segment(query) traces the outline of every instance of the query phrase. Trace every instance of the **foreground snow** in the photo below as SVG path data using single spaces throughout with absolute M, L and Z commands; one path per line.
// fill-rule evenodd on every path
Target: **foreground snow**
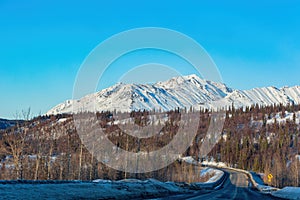
M 286 187 L 282 189 L 272 193 L 273 196 L 286 199 L 296 200 L 300 200 L 300 187 Z
M 0 181 L 0 199 L 18 199 L 22 196 L 22 199 L 135 199 L 152 198 L 168 196 L 178 194 L 186 194 L 201 190 L 210 190 L 214 189 L 220 185 L 220 180 L 224 177 L 224 172 L 219 170 L 206 167 L 201 169 L 199 172 L 201 177 L 210 177 L 209 180 L 203 183 L 190 183 L 192 184 L 185 183 L 163 182 L 153 179 L 142 180 L 134 179 L 126 179 L 118 181 L 105 180 L 101 179 L 95 180 L 91 182 L 73 181 Z M 183 157 L 182 160 L 189 163 L 195 163 L 196 161 L 191 157 Z
M 174 183 L 163 183 L 159 181 L 151 179 L 143 181 L 129 179 L 131 180 L 114 181 L 100 180 L 96 180 L 93 182 L 54 183 L 46 184 L 31 184 L 2 182 L 0 185 L 0 199 L 73 199 L 132 199 L 148 197 L 159 197 L 174 194 L 192 192 L 189 189 L 178 186 Z
M 148 179 L 143 181 L 135 179 L 128 179 L 117 181 L 103 180 L 99 179 L 92 182 L 68 181 L 63 182 L 57 181 L 0 181 L 0 199 L 77 199 L 132 199 L 153 198 L 173 195 L 175 194 L 192 193 L 201 188 L 199 184 L 197 188 L 195 184 L 167 182 L 161 182 L 154 179 Z M 210 180 L 209 183 L 202 183 L 201 186 L 211 184 L 218 179 L 214 176 L 215 180 Z

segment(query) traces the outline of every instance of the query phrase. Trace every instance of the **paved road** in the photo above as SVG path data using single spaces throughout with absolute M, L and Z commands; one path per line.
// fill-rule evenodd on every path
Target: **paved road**
M 209 200 L 219 199 L 217 200 L 223 199 L 246 200 L 258 200 L 262 199 L 264 200 L 275 199 L 279 199 L 274 197 L 257 192 L 248 187 L 249 183 L 249 181 L 246 175 L 245 174 L 227 170 L 228 174 L 228 176 L 223 185 L 218 190 L 210 191 L 212 192 L 206 191 L 199 191 L 192 194 L 188 194 L 176 195 L 164 198 L 160 198 L 163 200 L 174 200 L 181 199 L 198 200 L 202 199 Z

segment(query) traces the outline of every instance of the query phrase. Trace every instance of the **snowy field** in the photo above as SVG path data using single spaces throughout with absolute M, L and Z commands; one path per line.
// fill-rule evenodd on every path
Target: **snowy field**
M 0 199 L 79 199 L 134 199 L 153 198 L 185 193 L 192 193 L 203 189 L 203 191 L 213 189 L 213 187 L 205 187 L 214 185 L 223 175 L 223 172 L 219 170 L 209 168 L 205 168 L 199 171 L 201 176 L 205 176 L 210 175 L 211 178 L 206 183 L 190 183 L 192 184 L 185 183 L 163 182 L 153 179 L 148 179 L 143 181 L 135 179 L 129 179 L 117 181 L 101 180 L 95 180 L 92 182 L 70 181 L 25 181 L 0 181 Z
M 97 180 L 90 182 L 81 182 L 59 183 L 50 183 L 44 182 L 43 184 L 7 182 L 0 182 L 0 199 L 75 199 L 134 199 L 153 198 L 166 196 L 176 194 L 187 193 L 191 193 L 195 191 L 188 183 L 161 182 L 153 179 L 150 179 L 143 181 L 132 179 L 116 181 Z

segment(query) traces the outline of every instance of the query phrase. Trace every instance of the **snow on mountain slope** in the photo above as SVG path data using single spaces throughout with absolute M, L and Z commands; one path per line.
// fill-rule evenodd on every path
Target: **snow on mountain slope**
M 236 90 L 224 98 L 227 100 L 232 103 L 237 107 L 250 106 L 256 104 L 262 105 L 264 106 L 274 104 L 279 104 L 281 103 L 285 105 L 289 103 L 295 103 L 299 102 L 300 98 L 300 89 L 296 94 L 290 95 L 290 93 L 285 93 L 284 89 L 279 89 L 275 87 L 266 87 L 262 88 L 255 88 L 255 89 L 240 91 L 242 90 Z
M 285 87 L 281 89 L 285 92 L 286 96 L 287 95 L 293 100 L 295 104 L 300 104 L 300 86 L 296 86 L 292 87 Z
M 228 88 L 225 84 L 204 80 L 195 75 L 188 75 L 190 76 L 175 77 L 167 81 L 161 82 L 154 84 L 125 84 L 119 83 L 103 90 L 86 96 L 78 100 L 70 100 L 58 105 L 45 114 L 69 113 L 85 111 L 111 111 L 116 110 L 122 112 L 128 112 L 134 110 L 158 110 L 167 111 L 178 107 L 183 108 L 192 106 L 196 109 L 202 108 L 212 108 L 229 107 L 233 104 L 238 107 L 250 106 L 254 104 L 264 105 L 277 104 L 281 103 L 285 105 L 289 103 L 300 104 L 300 86 L 290 87 L 285 87 L 281 89 L 273 87 L 257 88 L 250 90 L 235 90 Z

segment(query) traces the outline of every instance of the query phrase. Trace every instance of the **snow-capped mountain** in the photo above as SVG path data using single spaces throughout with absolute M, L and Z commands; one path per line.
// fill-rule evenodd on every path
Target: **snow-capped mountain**
M 161 82 L 154 84 L 124 84 L 120 83 L 93 94 L 88 95 L 78 100 L 70 100 L 58 105 L 46 113 L 48 114 L 71 113 L 75 113 L 83 111 L 111 111 L 115 110 L 123 112 L 128 112 L 134 110 L 158 110 L 167 111 L 178 107 L 183 108 L 189 108 L 193 106 L 195 110 L 201 107 L 208 108 L 226 108 L 233 104 L 237 107 L 250 106 L 254 104 L 266 105 L 283 103 L 285 105 L 289 103 L 300 104 L 300 86 L 290 87 L 286 87 L 279 89 L 275 87 L 256 88 L 251 90 L 237 90 L 228 88 L 225 84 L 204 80 L 195 75 L 188 75 L 190 76 L 175 77 L 167 81 Z

